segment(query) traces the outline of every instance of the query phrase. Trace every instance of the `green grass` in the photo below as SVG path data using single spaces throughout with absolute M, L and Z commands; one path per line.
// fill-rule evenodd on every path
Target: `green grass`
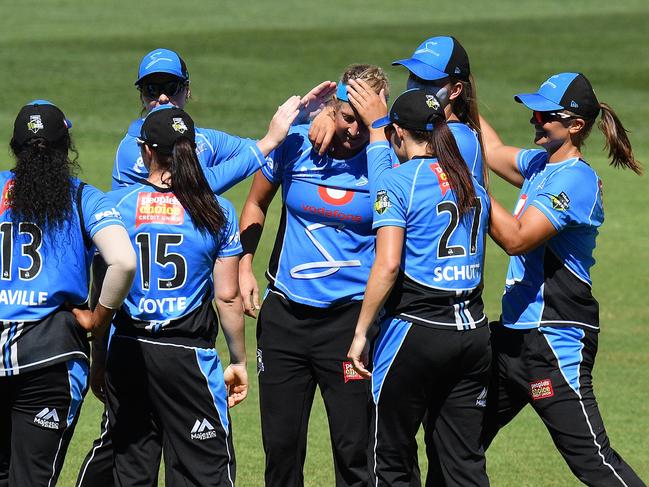
M 630 131 L 638 157 L 649 164 L 649 106 L 646 101 L 649 66 L 649 4 L 644 0 L 569 2 L 552 0 L 541 3 L 510 0 L 495 2 L 438 2 L 392 1 L 315 3 L 293 0 L 266 2 L 200 1 L 114 2 L 58 0 L 19 3 L 0 0 L 0 58 L 3 71 L 0 110 L 0 139 L 8 142 L 14 117 L 23 103 L 35 98 L 50 98 L 75 122 L 74 133 L 86 181 L 108 190 L 115 149 L 129 122 L 139 113 L 137 94 L 132 85 L 141 55 L 160 46 L 176 48 L 187 61 L 192 79 L 193 99 L 187 109 L 200 125 L 252 137 L 262 136 L 275 107 L 292 93 L 302 93 L 323 79 L 335 79 L 349 62 L 371 62 L 387 67 L 395 94 L 405 86 L 405 72 L 388 66 L 392 60 L 408 56 L 420 41 L 433 34 L 451 34 L 458 37 L 471 55 L 472 69 L 478 80 L 481 111 L 511 145 L 530 146 L 532 131 L 527 122 L 530 114 L 512 101 L 513 93 L 535 89 L 550 73 L 578 69 L 588 74 L 601 100 L 613 105 Z M 648 303 L 649 217 L 646 179 L 607 167 L 600 134 L 593 134 L 584 154 L 604 180 L 606 223 L 601 231 L 594 270 L 595 293 L 601 304 L 600 350 L 594 375 L 598 399 L 613 445 L 646 481 L 649 477 L 649 354 Z M 488 470 L 494 486 L 578 486 L 537 418 L 528 409 L 500 434 L 488 454 Z M 253 378 L 250 399 L 232 411 L 240 486 L 262 486 L 263 466 L 256 383 Z M 313 407 L 305 479 L 308 486 L 333 486 L 332 463 L 324 410 L 319 399 Z M 100 404 L 88 395 L 59 484 L 72 487 L 80 463 L 99 429 Z M 497 318 L 507 259 L 496 246 L 488 246 L 485 299 L 489 316 Z M 278 217 L 275 205 L 255 264 L 260 279 L 270 250 Z M 513 207 L 517 191 L 496 180 L 491 189 L 503 203 Z M 228 194 L 240 211 L 249 184 L 244 182 Z M 247 322 L 248 352 L 254 365 L 254 322 Z M 3 152 L 2 169 L 11 167 L 9 151 Z

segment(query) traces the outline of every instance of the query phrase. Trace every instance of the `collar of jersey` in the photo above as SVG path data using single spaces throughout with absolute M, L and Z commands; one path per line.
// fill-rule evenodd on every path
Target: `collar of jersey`
M 141 182 L 144 185 L 149 186 L 153 188 L 158 192 L 163 193 L 173 192 L 172 188 L 163 188 L 156 185 L 152 183 L 145 179 L 142 179 Z

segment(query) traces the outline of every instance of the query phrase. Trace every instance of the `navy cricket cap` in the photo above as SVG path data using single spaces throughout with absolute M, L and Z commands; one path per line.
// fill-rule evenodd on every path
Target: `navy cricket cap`
M 186 138 L 195 144 L 195 126 L 191 117 L 183 110 L 172 105 L 164 105 L 157 107 L 148 114 L 141 127 L 139 142 L 145 143 L 163 154 L 172 154 L 174 143 L 181 138 Z
M 458 41 L 454 37 L 446 36 L 439 36 L 430 38 L 423 42 L 414 52 L 411 58 L 395 61 L 391 65 L 402 65 L 419 78 L 430 81 L 441 79 L 450 76 L 466 81 L 469 79 L 470 71 L 469 59 L 465 50 Z
M 395 123 L 403 128 L 414 130 L 427 131 L 433 131 L 435 121 L 440 120 L 445 120 L 445 114 L 442 105 L 435 95 L 427 93 L 419 89 L 411 89 L 401 94 L 394 102 L 388 115 L 371 123 L 373 128 L 381 128 L 391 123 Z
M 539 111 L 550 111 L 567 110 L 588 119 L 595 119 L 600 112 L 600 105 L 589 81 L 583 74 L 566 72 L 557 74 L 552 76 L 542 83 L 537 93 L 515 95 L 514 99 L 532 110 Z
M 16 118 L 14 125 L 13 138 L 18 145 L 22 145 L 32 138 L 42 138 L 50 142 L 55 142 L 60 140 L 67 134 L 72 125 L 60 109 L 50 102 L 46 100 L 35 100 L 21 108 Z
M 186 81 L 189 79 L 189 74 L 185 63 L 177 53 L 171 50 L 160 48 L 152 51 L 144 56 L 140 63 L 138 71 L 138 78 L 135 84 L 137 85 L 141 82 L 143 78 L 151 74 L 158 73 L 167 73 L 173 75 Z

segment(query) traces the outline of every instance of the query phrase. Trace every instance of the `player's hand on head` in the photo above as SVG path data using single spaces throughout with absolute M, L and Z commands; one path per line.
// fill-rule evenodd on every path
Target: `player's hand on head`
M 248 378 L 246 366 L 245 364 L 231 364 L 224 370 L 224 379 L 227 389 L 228 407 L 234 407 L 245 399 L 248 393 Z
M 369 343 L 365 335 L 355 335 L 347 355 L 350 360 L 351 360 L 355 370 L 360 375 L 365 379 L 370 379 L 372 374 L 367 368 L 367 364 L 369 363 Z
M 310 90 L 307 94 L 302 97 L 300 103 L 300 113 L 297 119 L 297 123 L 305 123 L 314 119 L 324 108 L 326 104 L 332 97 L 336 90 L 336 83 L 329 81 L 324 81 Z
M 257 281 L 252 271 L 245 271 L 240 268 L 239 273 L 239 279 L 240 293 L 242 297 L 244 309 L 244 313 L 248 316 L 255 318 L 257 317 L 256 313 L 260 309 L 259 296 L 259 289 Z
M 366 126 L 370 127 L 373 122 L 383 117 L 387 114 L 387 101 L 385 96 L 385 92 L 382 88 L 378 95 L 365 81 L 352 79 L 349 83 L 347 90 L 350 103 L 359 115 Z
M 328 151 L 335 133 L 335 129 L 334 112 L 333 107 L 325 107 L 320 114 L 317 115 L 311 124 L 308 135 L 315 151 L 322 156 Z

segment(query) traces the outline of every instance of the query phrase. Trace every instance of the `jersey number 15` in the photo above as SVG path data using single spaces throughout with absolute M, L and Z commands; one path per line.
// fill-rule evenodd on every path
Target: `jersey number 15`
M 183 241 L 183 235 L 179 234 L 162 234 L 152 235 L 148 233 L 141 233 L 136 235 L 135 240 L 139 248 L 140 258 L 140 272 L 141 282 L 143 290 L 150 290 L 151 268 L 151 241 L 155 239 L 154 252 L 154 262 L 161 267 L 165 267 L 171 264 L 174 268 L 174 276 L 170 279 L 157 278 L 157 288 L 160 290 L 173 290 L 179 288 L 185 283 L 187 272 L 187 264 L 185 259 L 181 254 L 168 251 L 168 247 L 180 245 Z

